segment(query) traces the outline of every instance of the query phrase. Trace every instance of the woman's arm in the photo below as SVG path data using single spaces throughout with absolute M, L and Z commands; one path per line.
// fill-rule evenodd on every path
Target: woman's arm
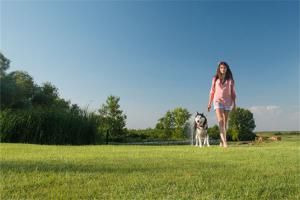
M 214 97 L 215 91 L 215 76 L 212 81 L 211 87 L 209 95 L 208 107 L 208 111 L 210 111 L 211 105 Z
M 213 95 L 210 95 L 209 102 L 207 106 L 208 110 L 208 112 L 210 112 L 212 100 L 213 99 Z
M 231 90 L 231 95 L 233 102 L 233 109 L 237 108 L 236 107 L 236 94 L 235 85 L 234 81 L 232 81 Z
M 209 96 L 208 106 L 209 105 L 211 105 L 214 97 L 214 93 L 210 93 Z

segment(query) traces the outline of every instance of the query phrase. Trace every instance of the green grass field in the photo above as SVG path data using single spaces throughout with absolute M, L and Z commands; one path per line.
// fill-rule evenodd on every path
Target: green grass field
M 299 135 L 282 136 L 283 140 L 279 142 L 270 142 L 254 145 L 242 145 L 232 144 L 227 150 L 216 146 L 202 149 L 190 146 L 110 146 L 49 146 L 21 144 L 1 144 L 1 199 L 223 199 L 300 199 L 300 160 Z

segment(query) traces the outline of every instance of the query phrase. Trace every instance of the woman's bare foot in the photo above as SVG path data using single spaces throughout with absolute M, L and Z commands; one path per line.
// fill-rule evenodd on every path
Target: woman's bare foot
M 225 148 L 229 147 L 228 146 L 226 143 L 222 146 Z
M 221 141 L 219 145 L 221 147 L 223 147 L 223 143 Z

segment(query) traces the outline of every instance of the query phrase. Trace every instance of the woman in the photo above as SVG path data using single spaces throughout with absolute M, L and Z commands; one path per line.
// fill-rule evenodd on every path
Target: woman
M 220 141 L 220 146 L 226 148 L 227 146 L 226 136 L 228 117 L 231 110 L 236 108 L 236 96 L 234 80 L 230 69 L 227 63 L 222 61 L 218 65 L 216 74 L 213 78 L 209 97 L 208 108 L 208 112 L 210 111 L 212 102 L 213 100 L 214 110 L 215 110 L 219 125 L 221 142 Z

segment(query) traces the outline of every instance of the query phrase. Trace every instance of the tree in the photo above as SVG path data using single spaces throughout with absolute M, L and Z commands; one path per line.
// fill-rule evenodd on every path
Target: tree
M 162 119 L 163 123 L 163 127 L 165 135 L 166 138 L 170 138 L 174 129 L 174 119 L 171 111 L 167 111 L 165 115 Z
M 108 142 L 109 138 L 109 137 L 113 140 L 118 140 L 123 139 L 121 138 L 125 136 L 125 131 L 124 129 L 126 125 L 126 119 L 127 117 L 120 108 L 119 102 L 120 98 L 116 96 L 110 96 L 106 99 L 106 104 L 102 104 L 101 108 L 98 110 L 99 114 L 99 119 L 100 123 L 99 128 L 100 132 L 106 134 L 106 142 Z
M 21 108 L 28 107 L 32 104 L 30 103 L 33 92 L 33 90 L 34 86 L 33 79 L 27 72 L 23 71 L 15 71 L 8 74 L 6 72 L 10 66 L 10 60 L 8 59 L 0 52 L 0 66 L 1 98 L 1 108 Z
M 159 119 L 157 125 L 156 123 L 155 129 L 162 130 L 164 129 L 164 117 L 163 117 Z
M 0 52 L 0 83 L 1 88 L 0 89 L 1 105 L 1 109 L 9 107 L 11 103 L 13 100 L 13 96 L 16 91 L 16 85 L 12 77 L 6 75 L 6 71 L 10 66 L 10 60 L 8 59 Z
M 46 82 L 41 86 L 36 86 L 35 88 L 34 95 L 32 101 L 33 105 L 36 106 L 48 106 L 46 107 L 52 106 L 59 97 L 58 93 L 58 89 L 52 84 L 50 82 Z
M 4 77 L 6 73 L 6 71 L 10 66 L 10 60 L 8 59 L 0 52 L 0 78 Z
M 208 133 L 210 138 L 213 139 L 220 139 L 220 135 L 219 126 L 217 125 L 215 125 L 209 128 L 208 129 Z
M 169 139 L 173 137 L 175 139 L 181 139 L 187 137 L 190 132 L 190 124 L 188 123 L 188 119 L 189 119 L 191 115 L 188 111 L 187 109 L 179 107 L 172 110 L 167 111 L 165 115 L 161 118 L 159 119 L 157 124 L 156 125 L 156 129 L 163 130 L 164 130 L 164 133 L 165 139 Z
M 31 100 L 33 95 L 34 89 L 34 84 L 33 79 L 27 72 L 21 71 L 15 71 L 8 74 L 2 74 L 1 79 L 1 107 L 6 108 L 21 108 L 30 107 L 31 105 Z
M 0 74 L 1 88 L 0 93 L 1 101 L 0 124 L 1 124 L 0 137 L 0 141 L 15 142 L 22 142 L 54 144 L 88 144 L 95 143 L 97 134 L 98 122 L 98 117 L 93 113 L 89 113 L 85 110 L 80 109 L 78 105 L 74 104 L 70 107 L 70 102 L 59 97 L 58 89 L 48 81 L 41 86 L 34 84 L 33 78 L 26 71 L 15 71 L 8 73 L 6 72 L 11 62 L 0 52 Z
M 256 136 L 253 132 L 254 128 L 256 127 L 253 115 L 249 110 L 241 108 L 237 108 L 237 109 L 231 112 L 230 111 L 229 120 L 229 128 L 228 133 L 231 136 L 232 140 L 238 140 L 236 141 L 243 140 L 253 140 Z
M 13 108 L 20 108 L 29 107 L 31 104 L 31 100 L 33 95 L 34 89 L 34 84 L 33 79 L 27 72 L 23 71 L 13 71 L 15 72 L 11 72 L 8 76 L 12 77 L 12 78 L 14 81 L 16 86 L 16 90 L 13 96 L 13 100 L 12 105 Z
M 176 108 L 172 111 L 174 122 L 175 130 L 174 137 L 177 138 L 185 138 L 187 135 L 188 134 L 184 132 L 188 130 L 187 128 L 191 125 L 188 122 L 188 121 L 191 116 L 187 109 L 179 107 L 180 108 Z
M 12 77 L 4 75 L 5 76 L 1 76 L 0 80 L 1 84 L 0 83 L 1 87 L 0 91 L 1 97 L 1 109 L 8 108 L 10 107 L 13 102 L 14 96 L 15 93 L 16 95 L 17 87 L 15 83 L 15 82 Z

